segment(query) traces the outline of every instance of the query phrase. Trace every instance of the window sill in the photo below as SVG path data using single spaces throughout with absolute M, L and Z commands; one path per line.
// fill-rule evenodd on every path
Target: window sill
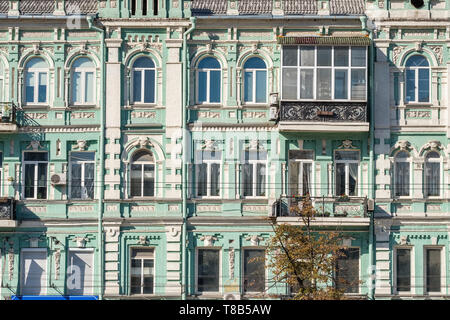
M 71 109 L 75 109 L 77 108 L 82 109 L 93 108 L 97 108 L 99 107 L 95 104 L 73 104 L 69 105 L 70 110 Z
M 49 109 L 49 105 L 47 104 L 25 104 L 24 103 L 23 108 L 28 109 Z
M 193 109 L 210 108 L 218 108 L 222 107 L 222 104 L 197 104 L 190 107 Z
M 244 103 L 243 102 L 242 107 L 249 108 L 265 107 L 269 107 L 269 105 L 266 101 L 265 103 Z
M 158 106 L 158 104 L 156 103 L 138 103 L 134 104 L 130 104 L 129 106 L 126 106 L 130 109 L 135 108 L 153 108 Z

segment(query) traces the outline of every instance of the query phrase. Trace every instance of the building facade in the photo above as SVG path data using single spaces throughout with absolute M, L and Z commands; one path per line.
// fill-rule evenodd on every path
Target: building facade
M 313 222 L 318 229 L 343 232 L 347 259 L 341 263 L 347 268 L 344 277 L 357 284 L 347 288 L 347 295 L 357 298 L 447 296 L 447 143 L 447 60 L 448 22 L 446 1 L 427 2 L 422 6 L 401 1 L 327 0 L 290 1 L 286 0 L 153 0 L 1 0 L 0 7 L 0 93 L 2 105 L 0 129 L 2 218 L 0 222 L 1 299 L 39 295 L 62 296 L 93 296 L 102 299 L 170 298 L 175 299 L 247 299 L 275 294 L 288 297 L 291 288 L 273 282 L 271 272 L 253 258 L 265 257 L 265 246 L 273 231 L 271 222 L 299 224 L 291 208 L 309 193 L 320 216 Z

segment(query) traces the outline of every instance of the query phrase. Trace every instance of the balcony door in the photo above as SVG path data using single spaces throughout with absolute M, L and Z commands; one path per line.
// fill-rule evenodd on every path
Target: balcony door
M 313 155 L 313 151 L 301 150 L 289 150 L 289 194 L 292 196 L 300 196 L 313 195 L 312 184 L 312 179 Z

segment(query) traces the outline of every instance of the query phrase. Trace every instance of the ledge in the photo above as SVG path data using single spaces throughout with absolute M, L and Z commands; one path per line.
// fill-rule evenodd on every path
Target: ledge
M 312 226 L 333 226 L 368 227 L 370 226 L 370 218 L 351 218 L 344 217 L 340 218 L 332 217 L 316 217 L 311 223 Z M 279 217 L 276 219 L 277 223 L 285 223 L 295 225 L 303 225 L 303 221 L 300 220 L 299 217 Z
M 366 122 L 362 123 L 346 122 L 304 122 L 284 121 L 280 121 L 278 127 L 280 131 L 287 131 L 296 132 L 300 131 L 305 132 L 369 132 L 370 123 Z

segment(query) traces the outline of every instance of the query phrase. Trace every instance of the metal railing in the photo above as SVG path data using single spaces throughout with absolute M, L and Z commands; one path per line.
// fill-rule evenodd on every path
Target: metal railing
M 311 202 L 316 212 L 315 217 L 368 217 L 368 201 L 367 197 L 329 196 L 324 196 L 320 197 L 310 197 Z M 281 196 L 276 202 L 273 207 L 273 216 L 280 217 L 298 216 L 302 209 L 303 203 L 305 196 Z
M 0 220 L 15 220 L 15 200 L 12 198 L 1 197 L 0 200 Z
M 9 123 L 16 124 L 17 108 L 17 106 L 13 103 L 15 102 L 0 102 L 0 123 Z

